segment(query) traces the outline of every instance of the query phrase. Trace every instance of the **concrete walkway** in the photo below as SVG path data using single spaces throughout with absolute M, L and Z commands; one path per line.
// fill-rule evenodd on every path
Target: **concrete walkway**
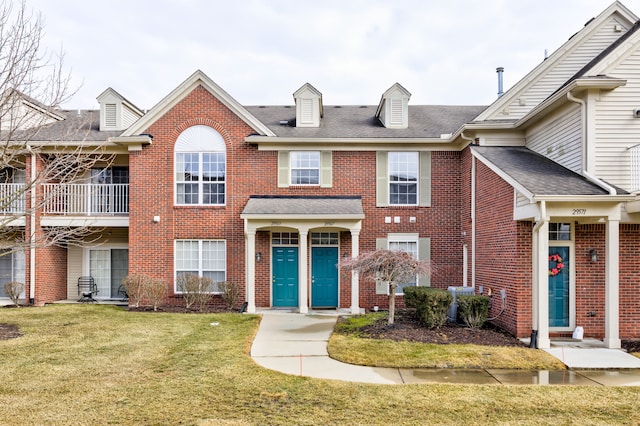
M 640 386 L 640 359 L 619 350 L 565 346 L 552 348 L 547 351 L 565 363 L 571 369 L 556 371 L 483 370 L 414 369 L 367 367 L 347 364 L 331 359 L 327 352 L 327 343 L 333 331 L 339 312 L 335 311 L 314 311 L 307 315 L 277 310 L 261 310 L 262 319 L 251 349 L 251 356 L 260 366 L 288 374 L 318 378 L 377 384 L 430 383 L 488 384 L 555 384 L 625 386 Z M 585 369 L 576 372 L 573 368 Z

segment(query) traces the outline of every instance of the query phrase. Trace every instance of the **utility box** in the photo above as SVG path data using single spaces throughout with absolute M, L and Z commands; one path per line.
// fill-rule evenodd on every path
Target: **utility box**
M 449 286 L 448 291 L 452 296 L 452 302 L 448 309 L 447 318 L 450 322 L 457 322 L 457 307 L 458 309 L 457 298 L 459 296 L 472 296 L 476 293 L 474 287 L 463 287 Z

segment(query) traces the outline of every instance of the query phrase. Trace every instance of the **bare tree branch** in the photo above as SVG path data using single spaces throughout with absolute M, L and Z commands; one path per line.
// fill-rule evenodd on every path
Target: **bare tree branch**
M 409 253 L 403 251 L 389 250 L 381 250 L 383 249 L 360 254 L 357 258 L 346 258 L 341 260 L 340 267 L 344 269 L 357 272 L 364 278 L 379 280 L 384 282 L 388 282 L 389 290 L 389 318 L 388 323 L 393 325 L 395 310 L 395 294 L 397 285 L 413 281 L 419 276 L 423 276 L 432 275 L 434 268 L 430 261 L 426 260 L 419 260 L 415 258 Z

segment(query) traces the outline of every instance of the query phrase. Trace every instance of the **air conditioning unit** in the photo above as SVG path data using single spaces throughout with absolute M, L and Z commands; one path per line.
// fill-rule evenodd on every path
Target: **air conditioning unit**
M 472 296 L 476 293 L 474 287 L 463 287 L 449 286 L 448 291 L 452 296 L 452 301 L 450 306 L 448 310 L 447 317 L 448 321 L 453 322 L 457 322 L 457 307 L 458 309 L 457 298 L 459 296 Z

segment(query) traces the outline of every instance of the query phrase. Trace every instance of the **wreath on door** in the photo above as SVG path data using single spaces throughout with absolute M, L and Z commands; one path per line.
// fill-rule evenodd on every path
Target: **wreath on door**
M 549 267 L 548 274 L 551 276 L 555 276 L 559 274 L 564 267 L 563 259 L 562 258 L 558 253 L 555 253 L 548 256 L 548 260 L 550 264 Z

